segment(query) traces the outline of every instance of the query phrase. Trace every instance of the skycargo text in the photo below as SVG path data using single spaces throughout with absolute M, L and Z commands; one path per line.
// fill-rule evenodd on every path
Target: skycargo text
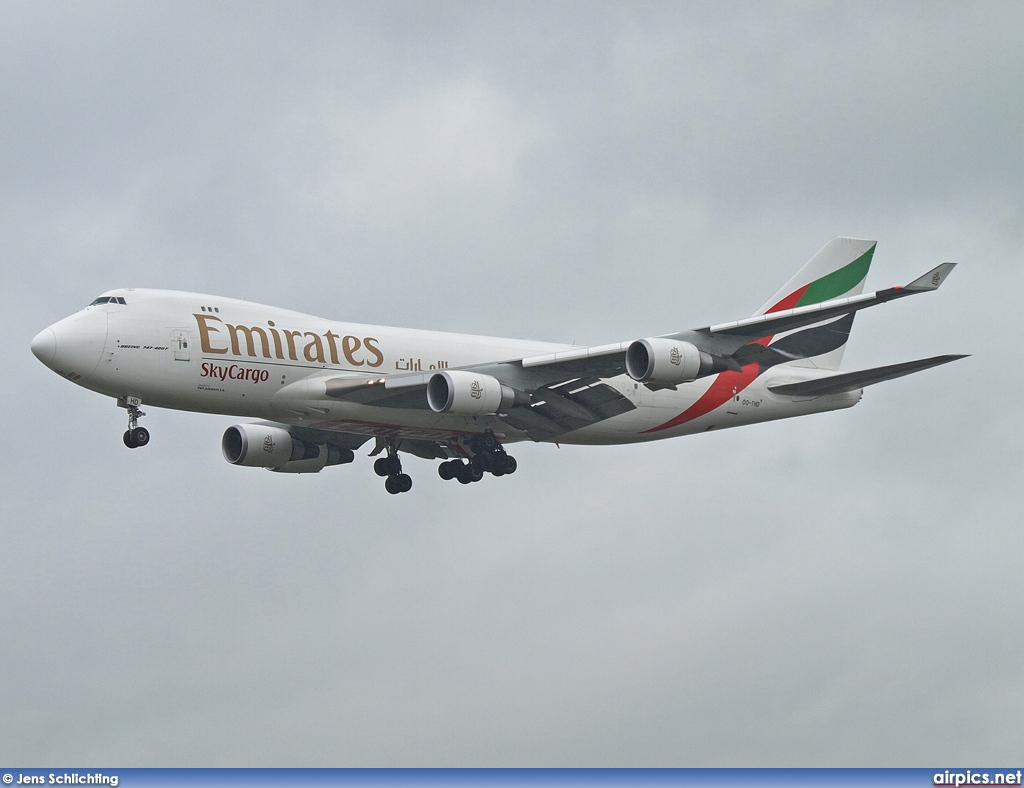
M 270 373 L 264 369 L 249 368 L 234 364 L 226 366 L 203 362 L 201 370 L 201 377 L 217 378 L 221 381 L 228 379 L 250 381 L 254 384 L 267 381 Z

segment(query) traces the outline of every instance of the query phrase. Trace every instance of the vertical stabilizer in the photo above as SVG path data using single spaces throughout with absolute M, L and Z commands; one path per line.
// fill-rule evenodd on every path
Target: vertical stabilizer
M 830 299 L 861 294 L 877 241 L 838 237 L 829 242 L 759 309 L 755 312 L 755 316 L 777 311 L 820 303 Z
M 753 315 L 758 315 L 817 304 L 832 299 L 861 294 L 876 246 L 876 241 L 838 237 L 830 241 L 760 308 Z M 839 367 L 852 323 L 853 313 L 847 316 L 777 337 L 789 352 L 807 357 L 789 362 L 794 366 L 835 370 Z M 815 354 L 827 347 L 827 352 Z

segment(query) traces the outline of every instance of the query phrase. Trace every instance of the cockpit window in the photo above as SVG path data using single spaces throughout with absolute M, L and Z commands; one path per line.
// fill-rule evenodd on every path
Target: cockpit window
M 103 296 L 95 299 L 89 306 L 104 304 L 115 304 L 126 305 L 126 300 L 122 297 L 113 297 Z

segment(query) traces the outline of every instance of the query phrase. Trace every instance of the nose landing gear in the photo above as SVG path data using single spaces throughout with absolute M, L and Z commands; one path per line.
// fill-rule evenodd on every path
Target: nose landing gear
M 140 409 L 141 399 L 134 397 L 123 397 L 123 403 L 128 412 L 129 426 L 123 437 L 124 446 L 132 449 L 145 446 L 150 442 L 150 433 L 146 428 L 138 426 L 138 419 L 146 414 Z
M 378 476 L 386 477 L 385 488 L 389 494 L 408 492 L 412 486 L 412 480 L 410 476 L 402 471 L 401 460 L 396 450 L 394 441 L 390 439 L 387 442 L 387 456 L 378 458 L 374 463 L 374 471 Z

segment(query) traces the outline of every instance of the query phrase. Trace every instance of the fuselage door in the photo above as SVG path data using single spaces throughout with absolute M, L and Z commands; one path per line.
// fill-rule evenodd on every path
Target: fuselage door
M 190 361 L 189 338 L 189 331 L 182 329 L 172 330 L 172 347 L 175 360 L 186 361 Z

